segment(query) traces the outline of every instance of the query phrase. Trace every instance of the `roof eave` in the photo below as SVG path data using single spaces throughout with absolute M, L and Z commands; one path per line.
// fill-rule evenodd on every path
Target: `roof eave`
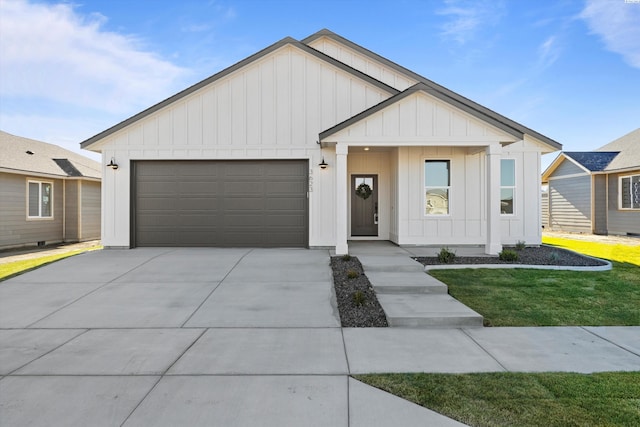
M 321 142 L 327 138 L 348 127 L 405 98 L 417 92 L 423 92 L 445 102 L 519 139 L 520 140 L 524 138 L 524 134 L 513 128 L 491 118 L 485 117 L 478 117 L 477 111 L 458 101 L 447 97 L 441 93 L 420 82 L 401 92 L 338 124 L 320 133 L 319 138 Z
M 300 41 L 306 44 L 322 37 L 326 37 L 331 38 L 351 48 L 376 60 L 417 81 L 425 84 L 435 90 L 441 93 L 445 96 L 464 104 L 481 114 L 491 118 L 496 121 L 501 122 L 506 126 L 511 127 L 523 134 L 527 134 L 550 146 L 555 151 L 562 149 L 562 144 L 512 120 L 500 114 L 438 84 L 414 72 L 367 49 L 327 29 L 323 29 Z
M 363 80 L 367 81 L 392 95 L 400 92 L 392 87 L 319 51 L 290 37 L 287 37 L 279 41 L 201 81 L 160 102 L 100 133 L 80 143 L 81 148 L 90 150 L 92 145 L 112 134 L 152 114 L 224 77 L 277 50 L 287 45 L 292 45 L 314 56 L 348 72 Z

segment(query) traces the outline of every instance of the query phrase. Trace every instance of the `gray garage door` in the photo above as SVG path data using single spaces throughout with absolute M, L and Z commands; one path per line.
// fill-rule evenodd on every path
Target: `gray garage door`
M 257 161 L 138 161 L 133 163 L 132 209 L 132 234 L 133 246 L 198 246 L 221 247 L 306 247 L 308 243 L 308 160 L 279 160 Z

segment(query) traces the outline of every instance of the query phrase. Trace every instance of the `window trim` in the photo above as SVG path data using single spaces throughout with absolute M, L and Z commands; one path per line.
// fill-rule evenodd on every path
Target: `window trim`
M 55 211 L 54 206 L 54 183 L 55 182 L 51 181 L 29 178 L 27 178 L 26 183 L 26 216 L 27 220 L 54 220 Z M 51 189 L 50 201 L 51 209 L 51 216 L 42 216 L 42 184 L 46 184 L 50 185 Z M 38 216 L 32 216 L 29 214 L 30 188 L 29 188 L 32 183 L 38 184 Z
M 451 158 L 423 158 L 422 167 L 422 184 L 421 188 L 422 194 L 421 199 L 422 213 L 424 218 L 444 218 L 452 216 L 452 165 L 453 163 Z M 426 186 L 426 162 L 448 162 L 449 182 L 449 185 L 445 187 L 441 186 Z M 441 189 L 446 188 L 448 193 L 447 208 L 447 214 L 426 213 L 426 193 L 427 189 Z
M 516 210 L 517 182 L 517 159 L 510 157 L 500 158 L 501 164 L 501 174 L 502 172 L 502 161 L 507 160 L 513 161 L 513 169 L 514 173 L 513 180 L 514 183 L 513 186 L 503 186 L 501 181 L 500 184 L 500 200 L 502 203 L 502 189 L 511 189 L 513 192 L 513 213 L 502 213 L 502 209 L 500 209 L 500 216 L 516 216 L 517 208 Z
M 628 175 L 622 175 L 618 176 L 618 210 L 625 211 L 640 211 L 640 207 L 636 208 L 633 207 L 633 197 L 631 203 L 631 207 L 626 208 L 622 206 L 622 180 L 625 178 L 629 178 L 632 184 L 633 180 L 633 177 L 640 177 L 640 173 L 636 173 Z

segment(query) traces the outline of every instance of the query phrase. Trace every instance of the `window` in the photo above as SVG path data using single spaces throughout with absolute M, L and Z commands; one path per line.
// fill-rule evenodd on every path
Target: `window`
M 425 215 L 449 215 L 450 184 L 450 161 L 446 160 L 425 160 Z
M 510 215 L 514 215 L 515 188 L 516 184 L 515 179 L 515 159 L 501 159 L 501 187 L 500 191 L 501 195 L 500 210 L 501 214 Z
M 633 175 L 631 176 L 621 177 L 619 184 L 620 193 L 619 202 L 620 209 L 640 209 L 640 175 Z
M 53 190 L 52 183 L 48 182 L 28 181 L 28 218 L 50 218 L 54 215 L 52 209 L 53 203 Z

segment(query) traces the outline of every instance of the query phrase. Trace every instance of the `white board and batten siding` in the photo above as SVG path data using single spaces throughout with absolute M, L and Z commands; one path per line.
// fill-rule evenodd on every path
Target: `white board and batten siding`
M 484 241 L 486 232 L 486 146 L 515 141 L 514 137 L 475 118 L 427 94 L 421 92 L 409 96 L 330 136 L 331 141 L 357 146 L 399 146 L 390 152 L 391 187 L 388 196 L 391 219 L 389 225 L 389 239 L 401 245 L 442 244 L 477 244 Z M 516 202 L 514 215 L 502 215 L 502 244 L 514 244 L 521 239 L 531 244 L 540 244 L 541 232 L 539 198 L 527 195 L 539 194 L 540 147 L 526 139 L 504 146 L 501 157 L 514 159 L 516 164 Z M 427 159 L 451 161 L 451 174 L 450 215 L 426 216 L 424 210 L 424 163 Z
M 320 132 L 382 101 L 391 95 L 382 89 L 291 45 L 286 45 L 124 128 L 100 142 L 104 159 L 115 158 L 120 167 L 117 171 L 103 170 L 103 180 L 109 181 L 103 194 L 104 218 L 102 236 L 105 246 L 129 247 L 130 183 L 129 160 L 196 159 L 310 159 L 310 246 L 329 246 L 335 244 L 335 230 L 332 223 L 335 201 L 333 174 L 323 173 L 317 166 L 321 159 L 320 149 L 316 142 Z M 333 150 L 325 150 L 324 157 L 329 164 L 335 164 Z
M 351 48 L 337 42 L 327 37 L 321 37 L 309 43 L 309 46 L 362 72 L 369 75 L 398 90 L 403 91 L 418 82 L 394 69 L 379 62 Z

